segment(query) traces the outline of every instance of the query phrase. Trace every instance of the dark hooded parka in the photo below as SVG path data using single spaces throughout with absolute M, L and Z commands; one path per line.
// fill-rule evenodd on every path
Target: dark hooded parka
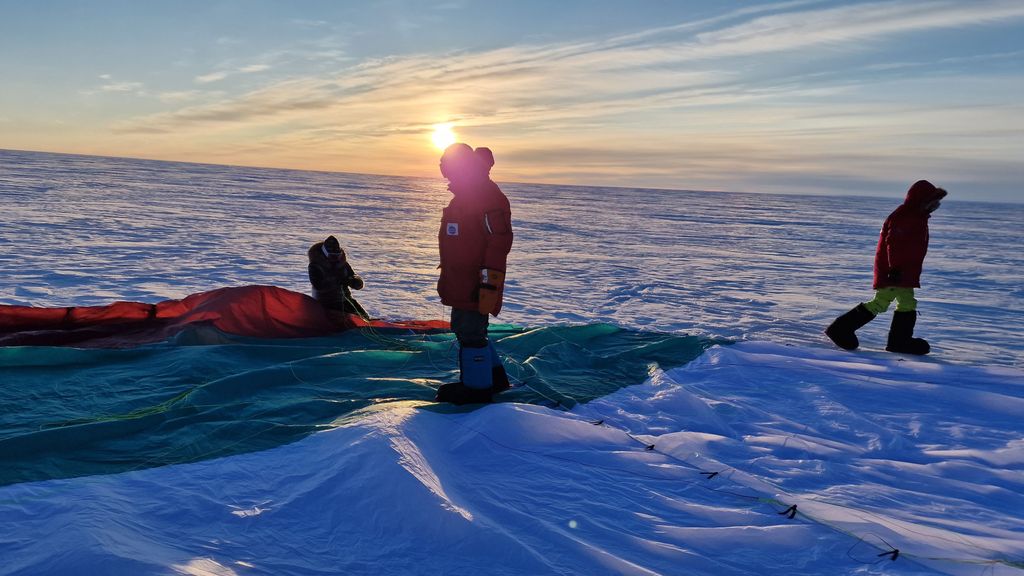
M 904 203 L 891 213 L 885 221 L 881 230 L 875 256 L 873 289 L 877 289 L 890 287 L 919 288 L 923 262 L 927 252 L 929 240 L 928 222 L 930 217 L 929 207 L 931 203 L 946 196 L 946 191 L 936 187 L 926 180 L 920 180 L 912 185 L 905 198 Z

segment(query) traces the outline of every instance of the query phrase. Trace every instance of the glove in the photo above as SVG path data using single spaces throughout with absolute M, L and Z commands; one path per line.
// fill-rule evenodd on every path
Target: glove
M 505 273 L 500 271 L 483 268 L 480 276 L 478 308 L 479 313 L 486 315 L 494 311 L 497 305 L 503 286 Z
M 886 280 L 893 283 L 899 283 L 901 279 L 901 271 L 898 269 L 890 269 L 886 276 Z

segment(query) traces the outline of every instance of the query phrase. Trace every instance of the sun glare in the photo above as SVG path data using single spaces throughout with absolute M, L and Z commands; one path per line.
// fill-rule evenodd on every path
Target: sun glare
M 456 136 L 452 128 L 452 124 L 439 124 L 435 125 L 432 135 L 433 144 L 440 150 L 444 150 L 450 145 L 456 142 Z

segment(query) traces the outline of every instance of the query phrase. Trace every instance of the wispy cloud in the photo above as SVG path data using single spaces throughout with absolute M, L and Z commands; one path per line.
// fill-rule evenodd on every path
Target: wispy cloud
M 198 90 L 184 90 L 182 91 L 168 91 L 157 94 L 157 98 L 161 101 L 167 103 L 181 103 L 194 100 L 200 97 L 204 93 Z
M 864 102 L 864 82 L 889 83 L 890 94 L 913 93 L 916 81 L 885 72 L 916 64 L 885 54 L 887 60 L 837 72 L 827 63 L 830 55 L 877 50 L 893 37 L 1024 20 L 1024 2 L 996 0 L 966 3 L 942 0 L 923 2 L 882 2 L 822 7 L 820 2 L 798 1 L 748 7 L 721 16 L 628 34 L 580 41 L 517 46 L 472 53 L 423 54 L 367 60 L 327 75 L 288 78 L 238 96 L 129 120 L 116 126 L 120 134 L 163 132 L 170 133 L 249 134 L 245 149 L 253 153 L 290 149 L 315 161 L 367 153 L 373 146 L 398 147 L 411 134 L 426 134 L 434 123 L 452 121 L 464 132 L 506 141 L 508 168 L 528 164 L 532 174 L 644 174 L 675 178 L 683 171 L 693 180 L 707 183 L 728 173 L 739 157 L 748 170 L 774 173 L 832 169 L 839 160 L 861 168 L 866 161 L 854 151 L 864 145 L 873 159 L 906 156 L 896 144 L 900 134 L 944 133 L 946 141 L 956 141 L 954 130 L 961 129 L 979 139 L 1000 138 L 1009 113 L 1021 118 L 1024 110 L 958 106 L 938 89 L 935 104 L 919 110 L 899 103 Z M 201 85 L 226 79 L 229 75 L 267 71 L 266 64 L 227 67 L 196 78 Z M 779 66 L 779 54 L 805 55 L 812 51 L 818 64 Z M 994 91 L 1019 90 L 1024 82 L 996 78 L 990 82 Z M 602 148 L 578 144 L 591 138 L 608 140 Z M 963 63 L 948 59 L 925 64 L 939 68 Z M 949 148 L 931 152 L 932 157 L 953 156 Z M 999 59 L 998 55 L 972 55 L 961 59 Z M 811 105 L 828 107 L 817 118 Z M 873 64 L 875 77 L 864 76 Z M 804 63 L 803 57 L 783 61 Z
M 105 92 L 138 92 L 143 88 L 143 84 L 138 82 L 111 82 L 100 87 L 99 90 Z
M 230 73 L 226 71 L 217 71 L 195 77 L 195 82 L 201 84 L 205 84 L 215 82 L 222 80 L 227 77 Z
M 499 83 L 506 102 L 523 98 L 537 102 L 549 101 L 549 96 L 572 96 L 584 101 L 624 95 L 633 97 L 637 92 L 674 89 L 688 94 L 694 86 L 711 86 L 728 75 L 667 69 L 674 65 L 735 56 L 804 49 L 819 45 L 862 49 L 865 40 L 908 32 L 991 23 L 1010 18 L 1024 18 L 1024 4 L 1017 2 L 960 3 L 956 2 L 922 2 L 914 3 L 877 3 L 761 16 L 734 26 L 700 33 L 688 40 L 663 36 L 668 28 L 658 29 L 659 40 L 636 46 L 638 34 L 588 42 L 516 47 L 474 54 L 423 55 L 370 61 L 342 72 L 338 77 L 325 80 L 314 78 L 279 85 L 291 91 L 299 87 L 318 92 L 335 87 L 341 98 L 348 89 L 362 95 L 364 89 L 385 96 L 403 94 L 415 87 L 443 90 L 447 84 L 465 92 L 465 84 L 490 96 L 483 83 Z M 198 77 L 196 81 L 207 82 L 224 79 L 228 74 L 266 70 L 262 65 L 251 65 L 231 71 L 220 71 Z M 806 2 L 788 2 L 770 7 L 742 10 L 729 16 L 792 8 Z M 252 110 L 252 96 L 244 96 L 235 101 L 241 107 Z M 257 100 L 262 98 L 274 86 L 258 91 Z
M 247 58 L 250 63 L 244 64 L 237 59 L 231 59 L 221 62 L 213 71 L 194 77 L 193 81 L 198 84 L 207 84 L 221 81 L 234 76 L 252 74 L 287 68 L 303 62 L 315 62 L 323 64 L 335 64 L 350 60 L 344 49 L 346 43 L 333 34 L 329 34 L 320 37 L 304 40 L 297 45 L 282 49 L 273 50 Z
M 104 93 L 111 94 L 130 94 L 140 96 L 148 95 L 143 83 L 134 81 L 126 81 L 114 80 L 113 75 L 104 73 L 97 76 L 103 82 L 98 86 L 79 91 L 84 95 L 91 96 Z
M 743 24 L 698 35 L 696 44 L 684 47 L 678 55 L 685 57 L 714 57 L 790 50 L 822 45 L 855 47 L 867 40 L 898 34 L 994 23 L 1024 16 L 1024 4 L 1016 1 L 977 2 L 967 3 L 949 0 L 937 2 L 889 2 L 853 5 L 827 9 L 764 16 Z
M 205 84 L 222 81 L 232 75 L 243 74 L 248 74 L 266 71 L 272 68 L 267 64 L 251 64 L 228 70 L 219 70 L 206 74 L 195 77 L 194 81 L 199 84 Z

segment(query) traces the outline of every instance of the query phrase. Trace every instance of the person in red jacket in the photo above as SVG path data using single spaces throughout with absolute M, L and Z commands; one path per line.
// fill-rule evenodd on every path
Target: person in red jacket
M 438 234 L 440 269 L 437 290 L 443 304 L 451 307 L 451 327 L 460 345 L 460 382 L 440 386 L 436 399 L 460 404 L 490 402 L 494 394 L 509 387 L 507 376 L 499 358 L 487 335 L 489 315 L 497 316 L 502 307 L 507 257 L 513 241 L 510 203 L 488 174 L 494 163 L 492 151 L 483 147 L 475 150 L 463 143 L 455 143 L 445 150 L 440 161 L 441 174 L 449 181 L 448 188 L 454 196 L 444 209 Z
M 938 209 L 947 191 L 921 179 L 911 186 L 902 205 L 889 215 L 881 229 L 875 257 L 873 287 L 876 291 L 874 299 L 861 304 L 836 319 L 824 332 L 839 347 L 852 351 L 860 346 L 855 331 L 888 309 L 893 300 L 897 302 L 886 346 L 886 351 L 923 355 L 931 351 L 927 340 L 913 337 L 917 316 L 914 289 L 920 287 L 920 276 L 929 241 L 928 221 L 932 212 Z

